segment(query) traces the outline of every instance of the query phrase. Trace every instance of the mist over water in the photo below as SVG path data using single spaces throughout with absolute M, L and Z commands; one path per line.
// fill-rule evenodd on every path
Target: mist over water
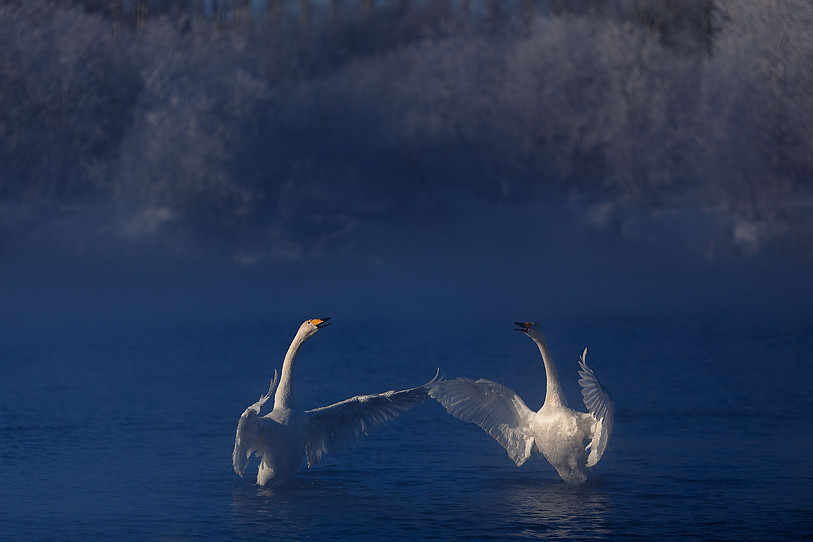
M 4 2 L 0 12 L 0 83 L 4 87 L 0 128 L 0 215 L 4 253 L 55 251 L 85 257 L 192 259 L 245 266 L 295 262 L 349 261 L 367 265 L 440 258 L 482 261 L 507 250 L 520 264 L 538 252 L 566 247 L 563 257 L 608 244 L 629 250 L 665 250 L 704 260 L 809 254 L 813 161 L 810 95 L 813 46 L 807 36 L 813 16 L 807 2 L 716 2 L 709 12 L 663 8 L 661 27 L 622 2 L 601 11 L 508 8 L 498 16 L 445 4 L 404 3 L 367 13 L 352 3 L 337 14 L 318 2 L 303 23 L 302 12 L 259 9 L 218 13 L 162 11 L 138 21 L 56 2 Z
M 437 323 L 456 317 L 502 322 L 528 318 L 550 321 L 567 314 L 628 311 L 793 314 L 810 308 L 812 150 L 810 6 L 805 2 L 715 2 L 709 12 L 688 7 L 652 13 L 619 1 L 599 11 L 551 5 L 528 12 L 512 5 L 499 12 L 450 3 L 384 3 L 369 12 L 350 2 L 336 12 L 315 1 L 309 19 L 295 9 L 275 11 L 256 3 L 249 12 L 160 8 L 112 12 L 92 3 L 9 2 L 0 4 L 0 252 L 5 320 L 69 326 L 84 322 L 172 319 L 262 319 L 272 314 L 297 321 L 317 315 L 405 318 Z
M 808 1 L 618 2 L 201 2 L 0 0 L 0 504 L 0 536 L 75 539 L 135 537 L 407 539 L 433 532 L 442 538 L 548 539 L 789 538 L 810 535 L 809 406 L 813 247 L 813 11 Z M 518 470 L 489 435 L 449 417 L 434 402 L 299 476 L 296 488 L 280 494 L 254 487 L 231 472 L 230 455 L 237 417 L 266 387 L 300 321 L 328 315 L 335 324 L 307 345 L 299 375 L 305 408 L 427 381 L 439 365 L 446 377 L 490 378 L 515 389 L 533 409 L 544 401 L 544 371 L 533 345 L 511 330 L 514 320 L 536 320 L 544 327 L 571 405 L 581 404 L 574 361 L 585 346 L 617 403 L 616 433 L 592 483 L 579 489 L 562 486 L 543 460 Z

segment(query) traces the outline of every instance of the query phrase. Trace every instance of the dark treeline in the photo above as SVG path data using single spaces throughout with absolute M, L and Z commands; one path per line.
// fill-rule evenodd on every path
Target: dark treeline
M 406 237 L 441 226 L 465 229 L 466 208 L 517 208 L 541 203 L 565 208 L 573 224 L 661 243 L 660 230 L 709 256 L 783 246 L 802 253 L 813 239 L 811 184 L 813 173 L 812 7 L 806 0 L 737 0 L 530 2 L 199 1 L 5 0 L 0 7 L 0 242 L 49 239 L 79 251 L 124 245 L 222 251 L 243 262 L 320 256 L 331 251 L 363 251 L 390 244 L 393 230 Z
M 203 18 L 225 27 L 233 26 L 272 29 L 302 34 L 323 33 L 335 38 L 357 25 L 366 29 L 379 28 L 375 39 L 360 39 L 370 45 L 382 45 L 381 38 L 388 34 L 393 43 L 413 39 L 427 26 L 447 24 L 451 20 L 462 20 L 486 30 L 497 30 L 510 20 L 530 25 L 536 16 L 592 16 L 632 22 L 658 34 L 664 43 L 673 45 L 682 51 L 708 50 L 712 40 L 714 0 L 631 0 L 610 2 L 599 0 L 445 0 L 431 2 L 410 0 L 119 0 L 61 0 L 62 4 L 81 6 L 85 10 L 134 27 L 144 27 L 149 19 L 166 18 L 184 27 L 190 19 Z

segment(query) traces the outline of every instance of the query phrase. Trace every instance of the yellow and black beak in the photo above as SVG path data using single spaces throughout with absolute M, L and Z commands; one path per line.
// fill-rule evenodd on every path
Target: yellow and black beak
M 518 327 L 514 330 L 526 333 L 530 330 L 529 329 L 535 324 L 532 322 L 514 322 Z
M 321 318 L 313 319 L 312 318 L 311 323 L 318 328 L 321 328 L 333 324 L 328 322 L 331 318 L 332 317 L 327 317 L 325 318 Z

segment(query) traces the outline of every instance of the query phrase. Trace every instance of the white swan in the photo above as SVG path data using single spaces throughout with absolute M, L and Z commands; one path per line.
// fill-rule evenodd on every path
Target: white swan
M 304 341 L 329 324 L 329 318 L 307 320 L 301 325 L 286 354 L 280 378 L 276 370 L 267 394 L 246 409 L 238 422 L 232 459 L 235 472 L 242 477 L 246 468 L 248 459 L 253 453 L 261 457 L 257 477 L 257 484 L 279 486 L 289 482 L 299 468 L 305 456 L 309 467 L 317 463 L 324 454 L 334 452 L 346 443 L 358 440 L 372 429 L 395 418 L 405 411 L 428 398 L 428 390 L 437 380 L 437 376 L 426 384 L 415 388 L 372 395 L 360 395 L 332 405 L 311 410 L 300 410 L 295 399 L 293 381 L 296 356 Z M 273 410 L 264 416 L 258 416 L 262 407 L 275 392 Z
M 547 382 L 545 402 L 538 412 L 531 411 L 514 391 L 497 383 L 483 379 L 475 381 L 462 378 L 437 383 L 430 392 L 431 396 L 439 401 L 450 414 L 462 420 L 477 424 L 502 445 L 516 464 L 520 467 L 535 452 L 541 453 L 557 471 L 562 479 L 569 483 L 580 483 L 586 481 L 589 468 L 597 463 L 606 449 L 613 427 L 614 406 L 605 388 L 586 363 L 586 348 L 580 359 L 579 383 L 582 388 L 582 394 L 589 413 L 579 412 L 569 408 L 560 386 L 555 367 L 550 357 L 544 337 L 538 325 L 532 322 L 516 323 L 518 327 L 538 345 L 545 367 Z

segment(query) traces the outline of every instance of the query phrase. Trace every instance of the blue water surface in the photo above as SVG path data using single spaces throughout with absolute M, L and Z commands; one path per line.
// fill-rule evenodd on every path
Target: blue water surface
M 184 307 L 165 292 L 141 292 L 141 304 L 120 299 L 87 307 L 82 293 L 54 300 L 45 294 L 4 310 L 0 389 L 0 540 L 138 539 L 147 540 L 368 539 L 618 539 L 795 539 L 813 535 L 813 474 L 807 460 L 813 427 L 810 416 L 812 321 L 797 312 L 744 311 L 739 308 L 572 310 L 556 315 L 543 306 L 520 314 L 467 310 L 465 314 L 392 315 L 332 312 L 335 325 L 322 330 L 304 346 L 296 369 L 297 394 L 303 408 L 322 406 L 358 394 L 415 386 L 431 378 L 439 366 L 445 375 L 493 379 L 515 389 L 532 409 L 540 408 L 544 395 L 544 369 L 534 344 L 511 328 L 514 319 L 537 319 L 544 326 L 570 405 L 582 408 L 577 382 L 577 355 L 588 345 L 588 361 L 617 401 L 615 433 L 589 484 L 566 486 L 539 455 L 518 469 L 497 443 L 477 427 L 452 418 L 434 401 L 419 406 L 352 447 L 302 471 L 292 487 L 274 491 L 253 485 L 252 463 L 244 480 L 232 471 L 231 454 L 237 418 L 263 392 L 302 319 L 328 315 L 271 307 L 246 312 Z M 143 304 L 151 295 L 164 301 Z

